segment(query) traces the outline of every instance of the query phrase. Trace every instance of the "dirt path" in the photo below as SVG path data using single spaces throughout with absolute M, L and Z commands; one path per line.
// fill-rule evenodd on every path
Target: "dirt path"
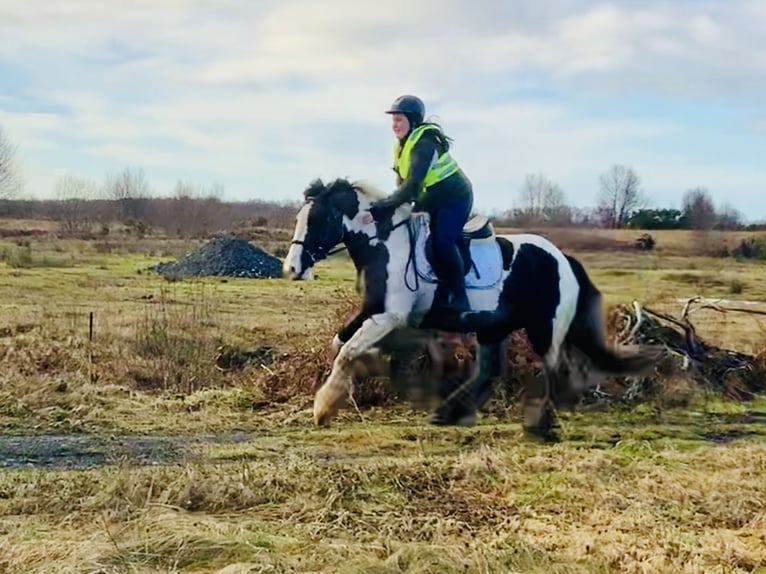
M 405 451 L 419 448 L 420 440 L 428 441 L 430 454 L 448 454 L 466 445 L 482 443 L 493 444 L 499 439 L 520 440 L 521 430 L 519 424 L 506 422 L 459 429 L 437 429 L 400 423 L 392 426 L 390 421 L 382 426 L 352 425 L 308 432 L 302 428 L 247 432 L 243 431 L 197 434 L 116 435 L 107 433 L 100 435 L 0 435 L 0 469 L 38 469 L 42 470 L 83 469 L 122 464 L 140 466 L 175 464 L 223 462 L 233 460 L 263 460 L 284 457 L 287 452 L 308 457 L 320 464 L 331 464 L 401 455 Z M 636 433 L 647 433 L 654 438 L 661 436 L 668 438 L 722 444 L 745 438 L 766 437 L 766 410 L 753 410 L 742 413 L 701 413 L 691 417 L 689 413 L 675 413 L 658 423 L 624 422 L 610 426 L 610 431 L 600 438 L 608 446 Z M 562 440 L 569 442 L 585 441 L 591 447 L 597 433 L 590 424 L 580 429 L 572 426 Z M 244 445 L 235 449 L 233 454 L 208 448 L 213 445 Z
M 243 432 L 185 436 L 119 436 L 111 435 L 100 437 L 89 435 L 0 435 L 0 469 L 81 469 L 122 462 L 137 465 L 151 465 L 175 463 L 199 459 L 198 448 L 205 444 L 235 444 L 251 440 L 250 434 Z

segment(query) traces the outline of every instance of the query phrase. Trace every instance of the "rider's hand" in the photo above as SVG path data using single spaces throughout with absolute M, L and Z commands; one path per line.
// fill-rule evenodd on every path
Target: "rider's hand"
M 369 211 L 373 219 L 377 222 L 381 222 L 391 218 L 395 211 L 395 207 L 385 203 L 384 201 L 380 201 L 372 204 Z

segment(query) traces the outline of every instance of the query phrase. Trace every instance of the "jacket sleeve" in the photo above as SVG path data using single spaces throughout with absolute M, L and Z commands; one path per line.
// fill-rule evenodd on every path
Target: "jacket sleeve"
M 410 157 L 410 170 L 408 178 L 402 182 L 400 184 L 396 191 L 387 198 L 377 203 L 390 207 L 397 207 L 403 203 L 415 201 L 422 188 L 422 184 L 433 160 L 434 155 L 438 153 L 437 143 L 434 139 L 425 135 L 413 147 Z

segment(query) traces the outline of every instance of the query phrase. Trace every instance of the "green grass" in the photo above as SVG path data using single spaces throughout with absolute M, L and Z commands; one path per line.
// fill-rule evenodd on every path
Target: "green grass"
M 169 283 L 147 269 L 195 244 L 148 239 L 134 242 L 30 241 L 33 260 L 66 259 L 67 266 L 0 266 L 0 433 L 11 436 L 56 434 L 91 437 L 112 455 L 107 466 L 74 470 L 4 469 L 0 474 L 0 572 L 49 572 L 547 572 L 756 572 L 766 567 L 766 450 L 765 399 L 742 403 L 699 391 L 680 408 L 661 396 L 651 403 L 561 414 L 561 443 L 543 444 L 524 436 L 516 404 L 485 417 L 473 428 L 438 428 L 425 424 L 425 413 L 402 405 L 344 410 L 328 429 L 313 427 L 311 386 L 326 374 L 330 336 L 357 299 L 353 269 L 343 254 L 319 265 L 313 282 L 213 278 Z M 647 255 L 628 252 L 578 253 L 609 306 L 636 298 L 655 310 L 676 314 L 690 296 L 723 297 L 735 303 L 766 300 L 762 264 L 680 255 L 668 250 Z M 761 349 L 765 338 L 758 318 L 707 310 L 691 317 L 704 339 L 747 352 Z M 128 435 L 172 438 L 187 446 L 157 464 L 140 466 L 121 447 Z M 214 368 L 218 345 L 245 350 L 267 345 L 274 348 L 274 362 L 225 371 Z M 93 339 L 89 335 L 89 313 L 94 312 Z M 671 243 L 675 236 L 662 235 L 660 245 Z

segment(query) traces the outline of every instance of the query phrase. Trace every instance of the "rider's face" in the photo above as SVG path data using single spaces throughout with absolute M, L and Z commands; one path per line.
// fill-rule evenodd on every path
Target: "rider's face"
M 392 128 L 393 132 L 398 139 L 402 139 L 408 132 L 410 128 L 410 124 L 406 116 L 402 114 L 397 113 L 392 115 Z

